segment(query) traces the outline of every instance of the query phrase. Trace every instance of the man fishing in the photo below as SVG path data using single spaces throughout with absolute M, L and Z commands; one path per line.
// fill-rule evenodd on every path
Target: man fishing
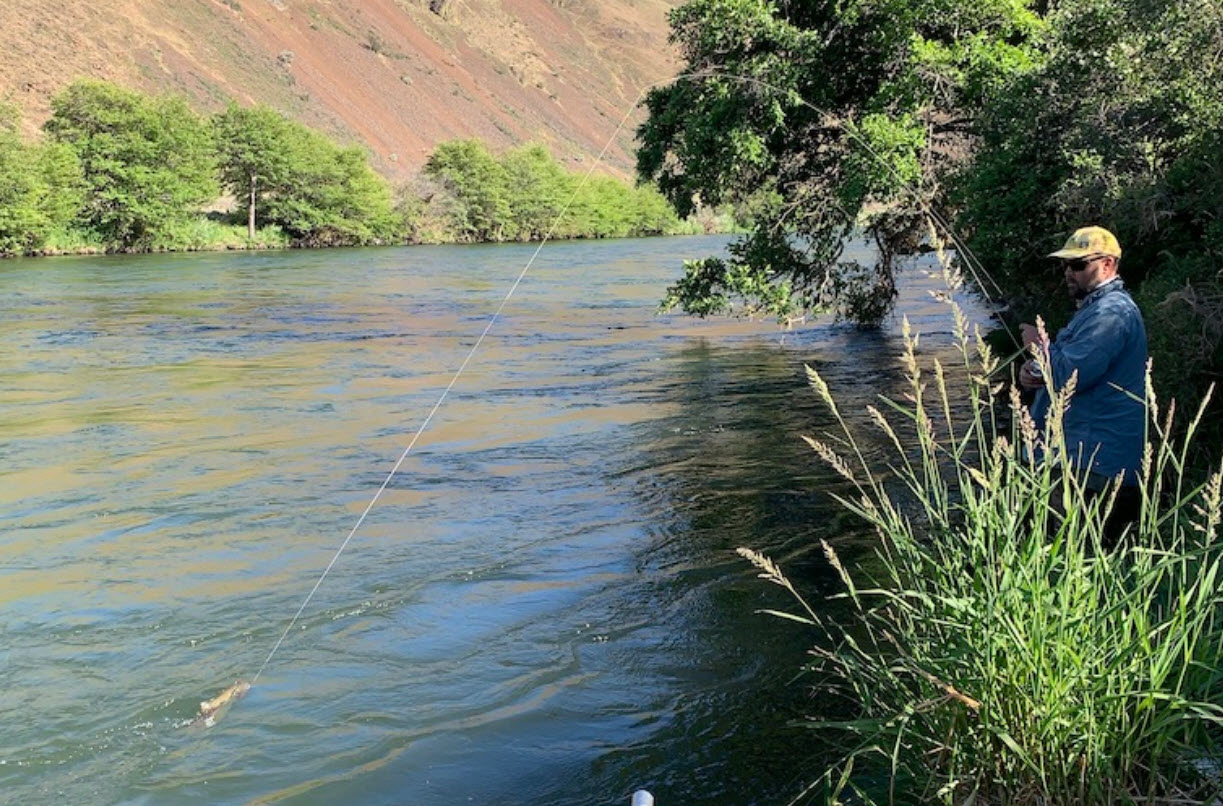
M 1121 485 L 1115 505 L 1105 526 L 1105 543 L 1114 544 L 1123 530 L 1137 519 L 1140 499 L 1137 487 L 1145 436 L 1145 376 L 1147 360 L 1147 339 L 1143 317 L 1118 276 L 1121 248 L 1115 236 L 1104 228 L 1093 226 L 1077 229 L 1061 249 L 1048 256 L 1061 261 L 1068 290 L 1077 302 L 1077 312 L 1051 343 L 1043 340 L 1037 327 L 1026 323 L 1020 326 L 1025 350 L 1035 345 L 1046 353 L 1050 378 L 1041 378 L 1034 362 L 1025 363 L 1018 376 L 1022 387 L 1037 392 L 1030 411 L 1038 426 L 1043 428 L 1050 404 L 1050 390 L 1060 390 L 1076 372 L 1078 378 L 1064 418 L 1064 435 L 1068 454 L 1084 482 L 1089 500 L 1109 490 L 1119 476 Z

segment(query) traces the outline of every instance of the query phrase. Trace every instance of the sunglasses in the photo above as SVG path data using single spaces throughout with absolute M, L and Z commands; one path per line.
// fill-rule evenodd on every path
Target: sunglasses
M 1106 256 L 1097 255 L 1089 257 L 1067 260 L 1063 262 L 1064 267 L 1069 269 L 1073 272 L 1080 272 L 1086 270 L 1092 264 Z

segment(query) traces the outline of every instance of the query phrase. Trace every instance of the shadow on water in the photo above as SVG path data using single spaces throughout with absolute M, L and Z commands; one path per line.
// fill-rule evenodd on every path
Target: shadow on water
M 0 733 L 0 800 L 174 805 L 197 802 L 383 805 L 448 803 L 625 804 L 635 788 L 651 788 L 661 805 L 785 803 L 818 774 L 828 749 L 795 722 L 824 708 L 800 674 L 808 641 L 798 626 L 754 611 L 792 604 L 733 552 L 744 545 L 774 556 L 813 602 L 836 589 L 817 542 L 826 537 L 849 559 L 870 549 L 860 529 L 826 494 L 842 485 L 799 438 L 835 429 L 803 375 L 803 363 L 818 366 L 864 435 L 863 406 L 899 384 L 897 329 L 869 332 L 821 323 L 784 335 L 768 326 L 655 317 L 657 296 L 680 258 L 722 245 L 667 239 L 559 246 L 546 252 L 480 354 L 256 688 L 212 733 L 182 731 L 198 702 L 258 666 L 532 250 L 523 247 L 141 258 L 0 266 L 0 324 L 12 349 L 1 355 L 0 527 L 7 536 L 0 573 L 0 714 L 21 714 Z
M 617 640 L 615 662 L 635 668 L 632 676 L 671 683 L 648 695 L 649 728 L 630 743 L 612 748 L 567 781 L 529 787 L 543 796 L 536 802 L 557 804 L 612 802 L 639 787 L 649 789 L 661 804 L 785 803 L 801 794 L 837 752 L 801 723 L 825 712 L 802 668 L 809 658 L 802 626 L 757 611 L 764 608 L 793 610 L 794 602 L 778 587 L 763 581 L 734 550 L 744 545 L 772 556 L 812 604 L 840 589 L 818 543 L 828 539 L 850 563 L 873 544 L 859 523 L 827 494 L 849 489 L 799 437 L 840 430 L 806 380 L 802 365 L 820 366 L 845 410 L 856 412 L 900 381 L 898 340 L 885 334 L 832 327 L 792 337 L 787 347 L 756 343 L 731 347 L 700 339 L 675 354 L 665 371 L 671 380 L 657 386 L 658 403 L 675 404 L 675 414 L 636 428 L 633 438 L 642 448 L 632 465 L 608 470 L 630 486 L 648 517 L 649 542 L 637 555 L 640 577 L 618 618 L 625 623 L 650 621 Z M 870 439 L 857 417 L 856 432 Z

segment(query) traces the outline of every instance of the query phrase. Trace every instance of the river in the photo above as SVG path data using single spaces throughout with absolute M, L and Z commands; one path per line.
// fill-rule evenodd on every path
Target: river
M 800 678 L 807 640 L 799 626 L 755 612 L 789 605 L 780 589 L 761 581 L 732 550 L 746 544 L 779 558 L 815 599 L 835 586 L 815 547 L 822 536 L 853 552 L 869 542 L 825 494 L 837 481 L 798 437 L 829 430 L 829 419 L 803 380 L 803 363 L 818 365 L 850 411 L 898 385 L 899 325 L 870 332 L 821 320 L 784 333 L 773 323 L 658 316 L 654 307 L 684 259 L 721 251 L 721 237 L 548 244 L 287 636 L 270 652 L 451 380 L 535 249 L 527 245 L 64 258 L 0 262 L 0 733 L 0 802 L 18 804 L 627 804 L 632 790 L 650 788 L 660 805 L 784 803 L 802 791 L 830 750 L 793 722 L 820 707 Z M 946 347 L 950 320 L 923 270 L 908 271 L 899 303 L 933 352 Z M 200 702 L 268 661 L 255 687 L 212 728 L 187 726 Z

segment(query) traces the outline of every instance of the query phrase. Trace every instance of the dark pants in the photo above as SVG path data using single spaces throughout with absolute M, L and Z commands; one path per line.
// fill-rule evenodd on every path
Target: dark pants
M 1110 550 L 1114 549 L 1127 529 L 1136 526 L 1140 514 L 1141 502 L 1141 492 L 1137 485 L 1123 485 L 1118 489 L 1116 498 L 1105 522 L 1101 540 L 1103 548 Z M 1097 474 L 1091 474 L 1087 481 L 1087 487 L 1084 497 L 1085 504 L 1090 505 L 1101 496 L 1111 495 L 1111 482 L 1104 479 L 1102 485 L 1097 478 Z

